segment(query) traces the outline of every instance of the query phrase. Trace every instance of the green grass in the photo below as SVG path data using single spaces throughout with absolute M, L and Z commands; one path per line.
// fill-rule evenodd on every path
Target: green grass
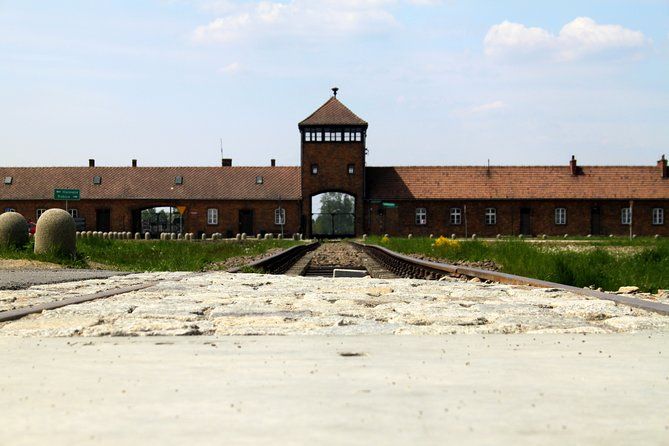
M 433 247 L 435 239 L 423 238 L 391 238 L 387 243 L 382 243 L 380 237 L 369 237 L 367 243 L 374 243 L 395 251 L 407 254 L 418 254 L 448 261 L 465 261 L 469 262 L 494 261 L 503 272 L 581 287 L 593 286 L 615 291 L 621 286 L 638 286 L 642 291 L 655 292 L 659 289 L 669 289 L 669 239 L 640 238 L 632 240 L 618 239 L 602 239 L 588 245 L 588 250 L 578 251 L 560 249 L 558 243 L 532 243 L 520 240 L 482 241 L 461 241 L 457 246 Z M 619 252 L 612 248 L 630 246 L 636 248 L 625 252 Z
M 51 262 L 74 268 L 85 268 L 93 264 L 101 264 L 107 268 L 128 271 L 200 271 L 208 269 L 216 269 L 218 263 L 237 256 L 255 256 L 263 253 L 272 248 L 287 248 L 301 242 L 289 240 L 249 240 L 242 242 L 230 241 L 208 242 L 111 240 L 93 238 L 77 240 L 77 256 L 73 258 L 61 258 L 51 255 L 34 255 L 32 243 L 22 250 L 0 250 L 0 258 L 11 259 L 25 259 Z

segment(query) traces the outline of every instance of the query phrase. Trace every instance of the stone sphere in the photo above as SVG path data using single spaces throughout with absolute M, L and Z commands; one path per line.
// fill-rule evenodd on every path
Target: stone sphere
M 76 252 L 76 226 L 73 218 L 68 212 L 62 209 L 49 209 L 40 216 L 36 226 L 34 252 L 38 254 L 53 253 L 57 255 L 66 255 L 73 256 Z
M 20 214 L 16 212 L 7 212 L 0 214 L 0 247 L 17 248 L 21 248 L 29 241 L 28 224 L 24 217 Z

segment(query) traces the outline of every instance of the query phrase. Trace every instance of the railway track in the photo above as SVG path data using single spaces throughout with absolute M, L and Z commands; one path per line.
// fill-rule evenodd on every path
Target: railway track
M 338 243 L 327 243 L 322 246 L 335 245 L 346 246 L 347 250 L 357 252 L 359 257 L 364 260 L 363 266 L 373 278 L 405 278 L 429 280 L 437 280 L 446 276 L 453 277 L 478 278 L 482 280 L 514 285 L 520 285 L 544 288 L 558 288 L 588 297 L 612 301 L 616 303 L 646 310 L 669 316 L 669 305 L 633 297 L 613 294 L 515 275 L 494 271 L 422 260 L 400 254 L 379 246 L 355 242 L 342 242 Z M 272 274 L 283 274 L 333 277 L 331 273 L 335 268 L 347 268 L 345 264 L 337 263 L 336 259 L 331 260 L 321 259 L 315 264 L 321 246 L 317 241 L 300 257 L 290 253 L 294 263 L 287 268 L 285 260 L 264 259 L 252 265 Z M 282 265 L 282 271 L 272 269 L 275 262 Z M 279 258 L 285 255 L 285 252 L 272 256 Z
M 445 276 L 471 278 L 507 284 L 547 288 L 558 288 L 588 297 L 612 301 L 616 303 L 646 310 L 669 316 L 669 305 L 633 297 L 613 294 L 493 271 L 422 260 L 400 254 L 382 247 L 354 242 L 324 243 L 315 242 L 310 244 L 298 245 L 264 259 L 252 263 L 241 268 L 234 268 L 231 272 L 259 271 L 271 274 L 281 274 L 314 277 L 333 277 L 334 269 L 349 269 L 364 270 L 371 278 L 407 278 L 429 280 L 437 280 Z M 126 287 L 112 289 L 92 294 L 78 296 L 44 304 L 0 312 L 0 322 L 14 320 L 35 313 L 145 289 L 157 284 L 155 280 Z

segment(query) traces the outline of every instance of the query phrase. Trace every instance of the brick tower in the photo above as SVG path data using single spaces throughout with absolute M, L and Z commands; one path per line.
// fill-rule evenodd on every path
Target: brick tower
M 337 99 L 337 88 L 333 88 L 333 96 L 313 113 L 298 125 L 301 136 L 301 173 L 302 215 L 303 227 L 307 235 L 312 236 L 312 197 L 325 192 L 342 192 L 353 196 L 355 200 L 355 235 L 360 235 L 363 230 L 363 203 L 365 192 L 365 178 L 366 132 L 368 124 L 350 110 Z

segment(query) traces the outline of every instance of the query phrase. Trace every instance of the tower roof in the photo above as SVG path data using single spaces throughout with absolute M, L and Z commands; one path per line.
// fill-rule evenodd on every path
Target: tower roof
M 367 126 L 367 122 L 359 117 L 337 99 L 336 96 L 333 96 L 314 112 L 300 123 L 299 126 L 314 125 L 354 125 Z

